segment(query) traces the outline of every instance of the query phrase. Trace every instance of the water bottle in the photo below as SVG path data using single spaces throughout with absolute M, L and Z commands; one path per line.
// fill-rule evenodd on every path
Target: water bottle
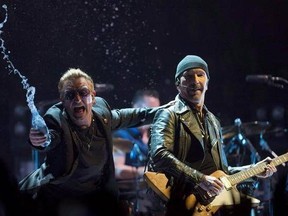
M 48 146 L 50 144 L 51 140 L 51 136 L 50 136 L 48 128 L 43 118 L 39 113 L 34 103 L 33 98 L 34 100 L 35 88 L 33 87 L 29 87 L 26 94 L 28 105 L 30 109 L 32 116 L 32 128 L 38 129 L 41 132 L 46 136 L 46 142 L 44 143 L 44 147 Z

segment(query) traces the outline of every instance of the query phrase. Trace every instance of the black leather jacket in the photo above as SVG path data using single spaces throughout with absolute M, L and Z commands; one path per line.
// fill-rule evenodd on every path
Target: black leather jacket
M 151 131 L 151 136 L 149 144 L 149 153 L 148 170 L 152 171 L 165 173 L 171 183 L 171 179 L 175 178 L 177 179 L 184 176 L 185 181 L 195 185 L 200 181 L 204 174 L 190 167 L 184 163 L 186 159 L 188 151 L 188 146 L 191 145 L 191 137 L 194 136 L 198 142 L 196 143 L 192 143 L 192 145 L 201 145 L 203 150 L 204 150 L 204 142 L 202 137 L 200 128 L 197 122 L 195 115 L 182 99 L 177 95 L 175 99 L 175 104 L 168 108 L 158 111 L 155 116 Z M 221 130 L 220 124 L 216 117 L 204 107 L 206 111 L 205 119 L 207 117 L 209 135 L 212 147 L 212 155 L 217 168 L 227 173 L 228 173 L 228 166 L 226 157 L 222 147 Z M 204 151 L 202 157 L 204 160 Z

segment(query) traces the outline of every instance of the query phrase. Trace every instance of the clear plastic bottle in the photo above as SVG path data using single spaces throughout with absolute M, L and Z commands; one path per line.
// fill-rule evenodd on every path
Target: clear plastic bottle
M 43 118 L 39 113 L 34 103 L 34 99 L 35 89 L 33 86 L 28 88 L 26 96 L 29 108 L 31 112 L 32 116 L 31 122 L 32 124 L 32 128 L 38 129 L 40 131 L 46 136 L 46 142 L 44 143 L 44 147 L 45 147 L 49 145 L 51 141 L 51 136 L 50 136 L 48 128 Z

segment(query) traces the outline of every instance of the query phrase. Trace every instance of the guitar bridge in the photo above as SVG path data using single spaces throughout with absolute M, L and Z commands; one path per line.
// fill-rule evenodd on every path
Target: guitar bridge
M 216 196 L 213 196 L 208 192 L 204 190 L 198 185 L 197 186 L 196 184 L 195 189 L 197 193 L 195 193 L 195 195 L 199 201 L 199 203 L 201 203 L 203 205 L 207 205 L 213 201 L 215 197 Z

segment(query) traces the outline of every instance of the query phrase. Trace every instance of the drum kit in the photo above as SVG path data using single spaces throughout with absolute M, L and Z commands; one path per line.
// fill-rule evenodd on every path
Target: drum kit
M 248 137 L 251 136 L 259 135 L 260 139 L 264 140 L 263 135 L 270 127 L 270 123 L 266 121 L 264 122 L 258 121 L 243 123 L 239 117 L 234 120 L 234 125 L 228 126 L 222 128 L 222 132 L 224 144 L 224 150 L 226 154 L 228 159 L 229 165 L 236 166 L 240 166 L 253 163 L 257 163 L 261 159 L 259 154 L 257 150 L 252 143 Z M 271 149 L 269 148 L 269 147 L 266 141 L 267 148 Z
M 120 198 L 125 201 L 129 209 L 130 209 L 131 215 L 141 215 L 141 213 L 147 211 L 146 206 L 150 206 L 149 200 L 145 199 L 146 190 L 146 183 L 143 178 L 135 176 L 135 178 L 131 179 L 125 179 L 117 180 L 118 187 L 120 192 Z M 115 155 L 118 152 L 125 153 L 129 153 L 131 158 L 136 159 L 137 162 L 133 163 L 132 166 L 133 169 L 136 169 L 136 173 L 138 173 L 138 169 L 143 162 L 147 156 L 143 154 L 136 143 L 134 144 L 129 140 L 121 138 L 113 138 L 113 150 Z
M 261 145 L 262 149 L 267 151 L 272 154 L 273 157 L 277 156 L 271 149 L 268 144 L 263 137 L 264 134 L 275 133 L 280 131 L 270 130 L 271 124 L 267 121 L 255 121 L 242 123 L 241 118 L 236 118 L 234 121 L 234 125 L 226 126 L 222 127 L 222 137 L 224 144 L 224 150 L 228 158 L 235 158 L 233 165 L 240 166 L 244 165 L 244 159 L 248 154 L 250 157 L 250 161 L 247 161 L 249 164 L 258 162 L 261 159 L 259 154 L 254 146 L 248 137 L 255 136 L 259 136 L 260 140 L 259 144 Z M 120 151 L 125 153 L 129 153 L 133 150 L 137 157 L 141 158 L 144 156 L 139 153 L 138 155 L 135 153 L 139 152 L 135 150 L 135 146 L 131 141 L 121 138 L 113 138 L 113 145 L 114 152 Z M 136 169 L 137 167 L 136 163 L 135 165 Z M 283 131 L 286 132 L 286 130 Z
M 254 121 L 250 122 L 242 123 L 240 118 L 236 118 L 233 125 L 222 127 L 222 137 L 224 145 L 224 150 L 226 155 L 228 159 L 229 165 L 236 166 L 240 166 L 259 162 L 261 159 L 260 155 L 257 150 L 258 148 L 254 146 L 248 137 L 253 137 L 258 136 L 259 140 L 259 146 L 262 150 L 267 152 L 268 156 L 279 157 L 270 147 L 264 137 L 265 134 L 275 134 L 280 132 L 284 133 L 287 132 L 287 129 L 272 128 L 270 122 L 266 121 Z
M 113 151 L 120 151 L 126 153 L 130 152 L 131 151 L 133 147 L 133 143 L 131 141 L 121 138 L 114 138 L 113 141 Z
M 224 150 L 227 157 L 228 163 L 231 166 L 241 166 L 256 163 L 262 160 L 264 155 L 274 158 L 279 156 L 269 147 L 267 139 L 263 136 L 268 137 L 272 136 L 274 140 L 274 134 L 282 133 L 286 133 L 287 129 L 282 128 L 278 128 L 272 125 L 267 121 L 257 121 L 242 123 L 240 118 L 236 118 L 233 125 L 222 127 L 222 135 L 224 146 Z M 257 211 L 264 213 L 272 213 L 272 204 L 271 200 L 273 195 L 273 187 L 272 178 L 268 178 L 266 179 L 260 179 L 257 181 L 248 181 L 240 183 L 237 186 L 238 190 L 244 193 L 248 194 L 261 200 L 261 205 L 257 206 Z M 254 140 L 258 145 L 253 146 Z M 287 166 L 284 162 L 281 166 Z M 273 144 L 272 148 L 275 146 Z

